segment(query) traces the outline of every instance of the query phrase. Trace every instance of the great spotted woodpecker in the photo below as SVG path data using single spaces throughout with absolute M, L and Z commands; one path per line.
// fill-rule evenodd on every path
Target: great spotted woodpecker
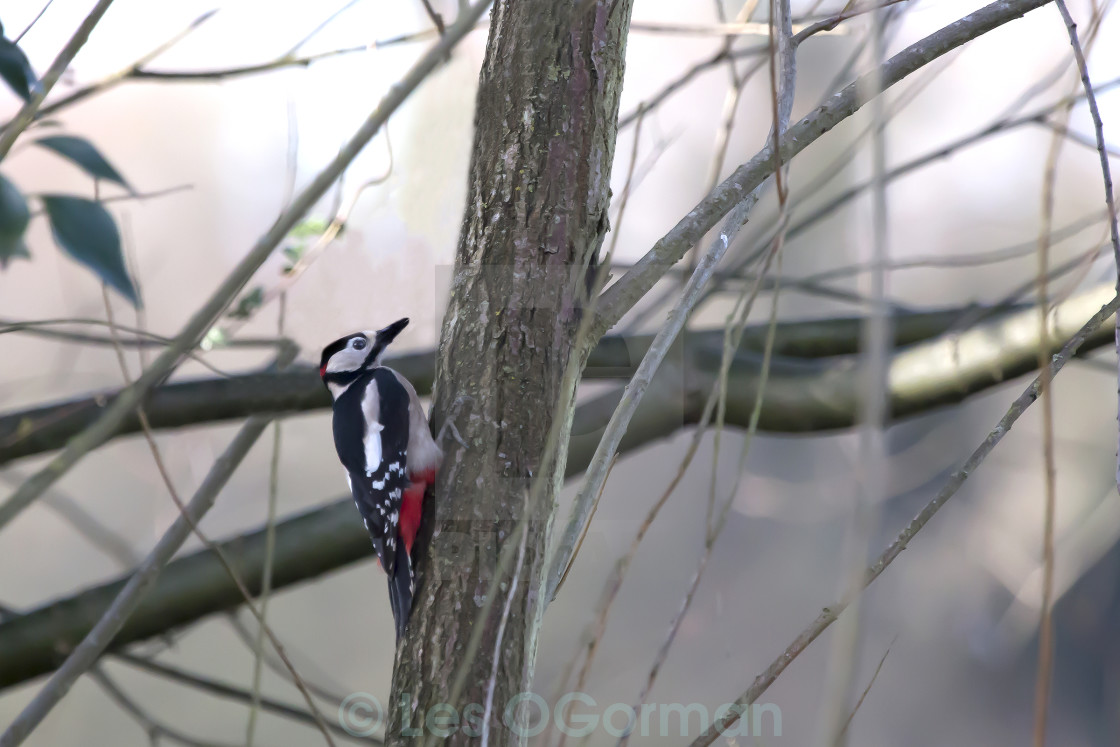
M 320 376 L 333 398 L 333 433 L 337 454 L 344 468 L 352 495 L 388 580 L 390 602 L 399 641 L 407 624 L 415 588 L 411 551 L 421 520 L 423 499 L 428 485 L 434 482 L 443 453 L 432 437 L 424 411 L 414 388 L 401 374 L 381 364 L 381 357 L 387 347 L 410 321 L 405 317 L 378 331 L 364 331 L 343 337 L 326 346 L 321 355 Z

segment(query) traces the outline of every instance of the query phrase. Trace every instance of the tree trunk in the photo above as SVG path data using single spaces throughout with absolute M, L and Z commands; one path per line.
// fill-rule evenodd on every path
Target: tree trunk
M 454 678 L 463 670 L 465 686 L 453 706 L 460 718 L 449 739 L 454 745 L 477 742 L 486 723 L 490 744 L 518 743 L 519 735 L 502 723 L 508 702 L 530 686 L 542 601 L 539 595 L 557 486 L 563 476 L 564 454 L 559 453 L 544 478 L 544 489 L 521 525 L 530 483 L 537 476 L 554 417 L 570 423 L 572 408 L 555 413 L 579 321 L 588 267 L 592 271 L 605 233 L 626 37 L 633 0 L 500 0 L 494 7 L 477 100 L 476 127 L 467 205 L 458 248 L 450 302 L 444 319 L 433 406 L 436 427 L 451 415 L 466 447 L 447 439 L 446 456 L 417 550 L 419 580 L 408 632 L 398 654 L 389 709 L 389 744 L 412 743 L 430 715 L 436 725 L 455 723 L 445 707 L 432 712 L 433 705 L 449 702 Z M 521 562 L 505 574 L 483 626 L 477 655 L 466 659 L 468 641 L 506 543 L 516 543 Z

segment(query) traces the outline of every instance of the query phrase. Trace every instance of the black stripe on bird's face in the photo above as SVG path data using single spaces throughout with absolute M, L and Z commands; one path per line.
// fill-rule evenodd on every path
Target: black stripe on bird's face
M 372 346 L 371 333 L 361 332 L 338 338 L 323 349 L 323 357 L 319 358 L 319 377 L 325 381 L 330 374 L 343 374 L 361 371 Z

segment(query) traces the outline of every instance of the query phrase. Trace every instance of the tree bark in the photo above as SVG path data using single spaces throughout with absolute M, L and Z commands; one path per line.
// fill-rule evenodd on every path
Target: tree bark
M 475 137 L 466 210 L 457 251 L 451 299 L 444 319 L 433 406 L 436 427 L 452 415 L 466 447 L 447 441 L 448 451 L 425 521 L 427 533 L 418 546 L 419 581 L 408 632 L 398 652 L 390 705 L 389 744 L 411 743 L 424 720 L 432 705 L 449 702 L 453 680 L 461 671 L 466 685 L 454 706 L 466 721 L 446 740 L 453 744 L 473 743 L 488 729 L 490 744 L 519 743 L 518 734 L 502 725 L 505 705 L 530 682 L 542 601 L 537 591 L 542 580 L 555 493 L 565 469 L 562 449 L 546 474 L 538 475 L 554 417 L 570 424 L 573 407 L 557 413 L 565 374 L 579 321 L 589 267 L 592 272 L 605 233 L 626 39 L 632 0 L 502 0 L 495 4 L 477 100 Z M 467 643 L 505 545 L 524 542 L 522 561 L 505 579 L 485 619 L 477 656 L 467 657 Z M 538 476 L 546 481 L 540 501 L 527 505 L 530 482 Z

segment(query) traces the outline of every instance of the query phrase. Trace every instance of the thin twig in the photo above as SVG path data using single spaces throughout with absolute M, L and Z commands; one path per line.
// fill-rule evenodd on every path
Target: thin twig
M 349 0 L 329 15 L 309 32 L 302 37 L 297 43 L 290 48 L 287 54 L 289 56 L 295 55 L 299 50 L 339 17 L 341 15 L 359 2 L 361 0 Z
M 317 62 L 341 56 L 365 52 L 372 49 L 372 45 L 357 45 L 301 56 L 289 55 L 264 62 L 235 67 L 204 70 L 153 70 L 142 66 L 126 72 L 121 81 L 113 81 L 113 85 L 124 80 L 165 82 L 169 83 L 200 82 L 217 82 L 294 67 L 308 67 Z M 93 90 L 84 89 L 75 91 L 73 95 L 102 92 L 95 87 L 103 84 L 93 84 Z
M 885 51 L 881 10 L 871 14 L 871 74 L 864 79 L 870 101 L 871 203 L 871 307 L 861 330 L 862 356 L 859 396 L 858 459 L 858 487 L 846 537 L 841 581 L 845 595 L 854 599 L 849 612 L 840 623 L 832 640 L 823 709 L 823 726 L 826 743 L 841 747 L 846 744 L 846 716 L 854 683 L 861 640 L 862 598 L 856 594 L 867 559 L 875 510 L 886 498 L 887 451 L 885 441 L 885 429 L 888 417 L 889 368 L 892 340 L 889 328 L 889 312 L 886 301 L 886 265 L 889 259 L 886 183 L 886 132 L 887 120 L 880 77 Z
M 708 173 L 708 181 L 702 194 L 707 194 L 717 186 L 724 164 L 740 101 L 746 85 L 756 72 L 761 69 L 766 62 L 766 58 L 761 57 L 740 76 L 736 66 L 736 59 L 730 55 L 735 38 L 729 35 L 723 42 L 722 52 L 726 57 L 726 65 L 729 76 L 729 86 L 724 95 L 724 101 Z M 747 22 L 759 4 L 759 0 L 746 0 L 736 17 L 736 23 Z M 688 255 L 687 272 L 680 275 L 682 285 L 694 270 L 698 257 L 700 243 L 696 243 Z M 716 0 L 715 4 L 721 20 L 723 20 L 723 0 Z M 769 34 L 770 23 L 757 25 Z
M 1093 123 L 1097 149 L 1100 155 L 1101 169 L 1109 221 L 1110 233 L 1117 275 L 1117 292 L 1120 293 L 1120 232 L 1114 195 L 1110 166 L 1103 129 L 1103 124 L 1093 86 L 1090 80 L 1086 59 L 1077 35 L 1076 26 L 1069 12 L 1064 0 L 1058 0 L 1057 5 L 1066 25 Z M 1120 447 L 1117 456 L 1116 479 L 1117 487 L 1120 491 Z M 1120 352 L 1120 319 L 1116 324 L 1116 349 Z M 1118 410 L 1118 421 L 1120 421 L 1120 410 Z
M 115 203 L 158 198 L 193 190 L 195 185 L 187 183 L 147 192 L 127 193 L 108 196 L 99 196 L 98 201 L 102 203 Z M 44 209 L 38 208 L 31 211 L 31 217 L 38 217 L 46 214 Z
M 265 632 L 268 604 L 272 589 L 272 576 L 275 548 L 276 512 L 279 488 L 279 472 L 282 440 L 281 420 L 275 420 L 272 426 L 273 432 L 272 451 L 269 470 L 268 499 L 266 522 L 265 555 L 259 599 L 261 623 L 258 628 L 253 648 L 254 660 L 252 674 L 251 701 L 246 730 L 246 747 L 252 747 L 254 739 L 258 710 L 261 704 L 261 683 Z M 279 305 L 277 328 L 278 336 L 283 337 L 285 333 L 286 296 L 282 296 Z
M 884 0 L 886 1 L 875 5 L 859 5 L 845 10 L 801 29 L 794 35 L 793 40 L 794 46 L 798 46 L 806 39 L 817 34 L 830 32 L 842 22 L 851 18 L 867 13 L 876 14 L 889 7 L 909 0 Z
M 1032 240 L 997 249 L 957 255 L 933 254 L 913 256 L 905 259 L 891 259 L 884 268 L 890 272 L 917 269 L 967 269 L 979 266 L 1002 263 L 1032 255 L 1037 252 L 1037 235 Z M 816 272 L 812 274 L 796 278 L 783 278 L 783 284 L 791 282 L 822 282 L 870 272 L 874 269 L 870 263 L 863 262 Z M 1107 218 L 1107 210 L 1092 213 L 1053 231 L 1050 238 L 1052 244 L 1073 236 Z M 729 275 L 723 275 L 721 279 L 728 279 Z
M 49 8 L 53 4 L 54 0 L 48 0 L 46 2 L 37 14 L 25 28 L 13 39 L 13 43 L 18 45 L 22 39 L 35 25 L 42 17 Z
M 518 551 L 518 557 L 514 567 L 514 571 L 496 633 L 492 661 L 491 673 L 487 683 L 482 727 L 481 746 L 486 747 L 489 740 L 491 715 L 493 704 L 493 698 L 497 685 L 501 656 L 501 648 L 506 626 L 508 621 L 523 567 L 528 537 L 528 523 L 524 521 Z M 526 492 L 524 510 L 528 514 L 528 492 Z
M 110 327 L 106 321 L 92 318 L 73 317 L 35 320 L 0 319 L 0 335 L 22 332 L 78 343 L 111 346 L 115 344 L 111 335 L 103 336 L 49 329 L 50 327 L 66 325 Z M 117 336 L 119 343 L 126 347 L 146 348 L 153 347 L 165 347 L 173 343 L 174 339 L 153 333 L 139 326 L 131 327 L 117 324 L 116 331 L 128 333 L 134 337 Z M 290 344 L 288 340 L 270 337 L 245 337 L 225 342 L 223 347 L 242 349 L 269 348 L 278 350 Z M 228 377 L 234 375 L 220 370 L 209 364 L 195 352 L 190 352 L 188 356 L 222 376 Z
M 825 189 L 835 177 L 846 172 L 846 168 L 862 150 L 863 140 L 871 135 L 875 125 L 868 125 L 860 130 L 834 159 L 818 171 L 819 175 L 802 188 L 791 202 L 789 211 L 791 215 L 812 197 Z M 889 104 L 889 109 L 880 120 L 884 123 L 897 116 L 911 104 L 927 86 L 939 78 L 943 71 L 958 57 L 952 55 L 929 65 L 902 91 Z M 750 251 L 742 252 L 743 256 L 734 258 L 729 263 L 729 272 L 739 272 L 757 260 L 772 243 L 774 234 L 777 230 L 775 220 L 774 225 L 769 226 L 762 232 L 763 236 Z M 827 215 L 814 211 L 812 217 L 801 220 L 787 229 L 787 240 L 793 239 Z M 871 182 L 860 185 L 861 190 L 870 189 Z M 719 291 L 718 284 L 709 291 L 709 296 Z M 858 59 L 859 55 L 853 54 L 853 58 Z M 827 96 L 820 99 L 823 104 Z
M 1045 738 L 1053 659 L 1052 599 L 1053 595 L 1054 519 L 1056 480 L 1056 469 L 1054 451 L 1053 395 L 1046 351 L 1050 345 L 1047 318 L 1049 303 L 1047 274 L 1049 262 L 1049 237 L 1054 208 L 1054 191 L 1059 152 L 1063 139 L 1055 132 L 1047 158 L 1042 197 L 1041 222 L 1038 245 L 1038 270 L 1036 284 L 1038 298 L 1039 333 L 1042 344 L 1039 349 L 1039 397 L 1042 409 L 1042 432 L 1044 511 L 1042 530 L 1042 556 L 1043 562 L 1042 599 L 1040 610 L 1038 664 L 1035 686 L 1033 740 L 1034 747 L 1043 747 Z
M 1032 743 L 1036 747 L 1045 745 L 1054 655 L 1053 629 L 1054 533 L 1056 494 L 1056 469 L 1054 449 L 1054 410 L 1051 377 L 1046 355 L 1041 350 L 1048 346 L 1047 315 L 1050 301 L 1048 292 L 1049 240 L 1054 210 L 1055 188 L 1059 155 L 1064 139 L 1059 131 L 1055 131 L 1047 155 L 1041 200 L 1041 220 L 1038 243 L 1037 293 L 1039 308 L 1039 333 L 1043 344 L 1038 357 L 1039 375 L 1039 397 L 1042 401 L 1042 433 L 1044 508 L 1042 530 L 1042 578 L 1037 669 L 1034 693 Z M 1066 24 L 1088 96 L 1093 94 L 1074 24 L 1063 1 L 1057 0 L 1057 5 Z M 1072 109 L 1072 103 L 1063 108 L 1058 125 L 1063 129 L 1067 126 Z M 1106 170 L 1106 185 L 1110 181 Z M 1120 335 L 1120 322 L 1116 328 Z M 1120 252 L 1115 258 L 1120 262 Z
M 637 122 L 633 136 L 630 155 L 630 159 L 622 190 L 620 194 L 614 224 L 611 229 L 611 239 L 607 253 L 607 257 L 613 257 L 618 243 L 622 221 L 633 188 L 634 176 L 638 158 L 643 121 L 645 116 L 645 108 L 639 107 Z M 610 266 L 612 262 L 604 260 L 603 263 Z
M 845 738 L 852 721 L 862 705 L 874 684 L 894 643 L 893 639 L 891 644 L 887 647 L 868 683 L 855 704 L 852 708 L 837 737 Z
M 1044 120 L 1040 125 L 1054 131 L 1073 143 L 1079 145 L 1099 151 L 1100 145 L 1095 138 L 1091 138 L 1062 125 Z M 1120 158 L 1120 149 L 1110 147 L 1105 144 L 1104 149 L 1106 155 L 1111 157 Z

